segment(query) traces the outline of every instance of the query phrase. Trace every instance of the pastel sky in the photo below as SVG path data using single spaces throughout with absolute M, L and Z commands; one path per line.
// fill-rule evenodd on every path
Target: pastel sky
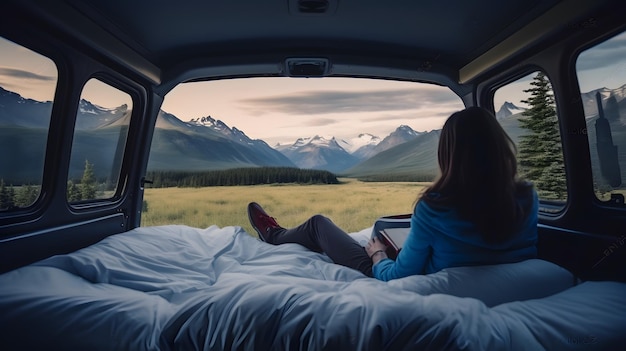
M 463 108 L 460 99 L 447 88 L 426 84 L 366 79 L 332 78 L 255 78 L 182 84 L 167 95 L 162 108 L 184 120 L 210 115 L 242 130 L 251 138 L 264 140 L 272 145 L 277 142 L 292 143 L 297 138 L 317 135 L 351 139 L 361 133 L 370 133 L 377 136 L 384 137 L 403 124 L 421 131 L 441 128 L 444 120 L 453 112 Z
M 425 84 L 381 80 L 334 78 L 312 79 L 298 78 L 255 78 L 181 84 L 166 96 L 162 109 L 185 121 L 209 115 L 243 131 L 252 139 L 262 139 L 270 144 L 294 142 L 296 138 L 317 135 L 351 139 L 364 132 L 384 137 L 403 123 L 420 132 L 440 128 L 447 117 L 453 112 L 463 108 L 460 100 L 447 88 Z M 39 101 L 53 100 L 57 71 L 56 66 L 48 59 L 0 38 L 0 87 Z M 626 32 L 608 41 L 582 53 L 577 62 L 577 71 L 582 93 L 601 87 L 616 88 L 626 84 Z M 82 95 L 91 102 L 104 107 L 115 107 L 127 102 L 124 96 L 107 91 L 103 93 L 103 85 L 94 83 Z M 528 87 L 530 76 L 503 87 L 496 93 L 494 104 L 497 110 L 506 100 L 516 103 L 527 97 L 522 91 Z

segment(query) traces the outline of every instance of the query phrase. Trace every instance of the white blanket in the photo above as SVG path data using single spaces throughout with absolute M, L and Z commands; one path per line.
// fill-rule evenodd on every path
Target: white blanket
M 445 350 L 513 350 L 618 349 L 626 344 L 626 284 L 611 282 L 587 282 L 576 286 L 572 274 L 548 262 L 535 260 L 508 265 L 452 268 L 432 275 L 410 277 L 387 283 L 368 278 L 354 270 L 333 264 L 325 255 L 314 253 L 294 244 L 275 246 L 258 241 L 237 227 L 199 229 L 182 226 L 143 227 L 107 239 L 71 254 L 58 256 L 0 275 L 0 344 L 5 349 L 180 350 L 411 350 L 422 349 Z

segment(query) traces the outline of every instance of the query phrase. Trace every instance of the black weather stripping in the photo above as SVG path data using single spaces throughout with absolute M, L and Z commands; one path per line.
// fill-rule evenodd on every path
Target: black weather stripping
M 329 0 L 298 0 L 298 10 L 303 13 L 324 13 L 328 11 L 329 7 Z

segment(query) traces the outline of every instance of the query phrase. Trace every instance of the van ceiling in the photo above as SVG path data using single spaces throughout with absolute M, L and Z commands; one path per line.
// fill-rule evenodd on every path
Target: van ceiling
M 329 72 L 338 75 L 350 73 L 349 69 L 342 71 L 342 64 L 356 66 L 363 65 L 395 67 L 420 72 L 441 74 L 456 82 L 467 81 L 499 60 L 510 56 L 527 47 L 539 38 L 560 31 L 580 20 L 580 14 L 610 1 L 576 0 L 491 0 L 475 1 L 457 0 L 397 1 L 361 0 L 198 0 L 180 1 L 158 0 L 9 0 L 2 6 L 16 6 L 69 35 L 100 49 L 114 53 L 118 60 L 140 72 L 157 84 L 166 79 L 192 79 L 218 74 L 197 72 L 186 76 L 182 73 L 198 68 L 239 63 L 271 63 L 276 68 L 277 59 L 296 56 L 330 58 L 336 69 Z

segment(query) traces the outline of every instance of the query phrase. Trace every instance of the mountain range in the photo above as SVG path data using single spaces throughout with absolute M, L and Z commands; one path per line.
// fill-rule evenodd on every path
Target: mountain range
M 212 170 L 242 167 L 258 167 L 263 166 L 296 167 L 289 159 L 263 141 L 250 139 L 244 132 L 236 128 L 230 128 L 223 122 L 208 116 L 184 122 L 171 114 L 160 111 L 157 117 L 150 155 L 148 168 L 152 170 Z
M 293 143 L 271 147 L 264 141 L 251 139 L 242 131 L 210 116 L 198 118 L 185 122 L 166 112 L 160 111 L 157 118 L 150 154 L 149 170 L 208 170 L 244 167 L 277 166 L 324 169 L 346 176 L 361 177 L 380 175 L 419 175 L 430 178 L 437 173 L 436 153 L 439 130 L 418 132 L 403 124 L 384 138 L 365 133 L 358 134 L 352 139 L 316 136 L 299 138 Z M 0 88 L 0 148 L 15 151 L 0 154 L 0 165 L 20 164 L 19 167 L 0 167 L 0 178 L 34 181 L 41 179 L 41 172 L 52 103 L 26 99 L 13 92 Z M 79 105 L 73 149 L 73 161 L 70 167 L 70 177 L 77 178 L 82 174 L 85 158 L 93 163 L 96 173 L 103 178 L 111 168 L 120 132 L 128 123 L 131 114 L 126 105 L 111 108 L 103 108 L 83 99 Z M 588 120 L 592 122 L 597 115 L 596 93 L 600 93 L 606 112 L 616 108 L 619 114 L 608 114 L 619 120 L 612 123 L 618 136 L 626 130 L 626 84 L 620 88 L 611 90 L 604 88 L 580 94 Z M 524 109 L 506 101 L 497 111 L 496 116 L 513 140 L 517 141 L 522 132 L 518 122 Z M 621 144 L 626 137 L 613 138 Z M 593 125 L 589 122 L 589 130 L 593 132 Z M 626 145 L 619 145 L 621 151 Z
M 338 140 L 334 137 L 325 138 L 317 135 L 313 137 L 299 138 L 293 144 L 285 145 L 275 145 L 276 149 L 284 154 L 295 164 L 301 168 L 324 169 L 336 173 L 340 173 L 382 152 L 418 137 L 425 132 L 415 132 L 410 126 L 401 125 L 389 135 L 382 139 L 374 135 L 362 133 L 358 137 L 349 140 L 343 139 Z

